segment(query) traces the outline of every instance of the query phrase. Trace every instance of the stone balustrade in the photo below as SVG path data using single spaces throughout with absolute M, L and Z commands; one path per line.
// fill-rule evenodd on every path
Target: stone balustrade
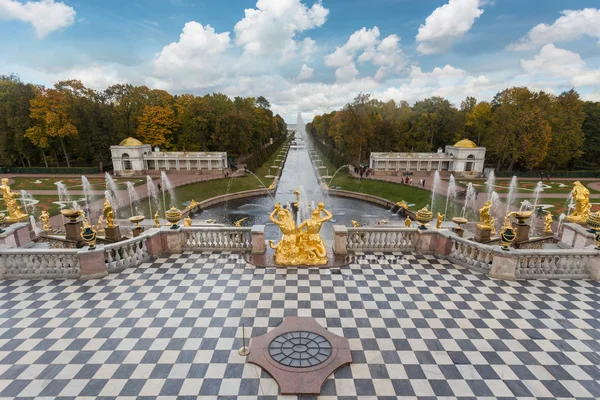
M 218 250 L 241 251 L 248 251 L 252 250 L 252 227 L 193 227 L 188 227 L 180 228 L 182 233 L 182 249 L 187 250 Z
M 347 250 L 354 251 L 414 251 L 415 249 L 413 238 L 417 233 L 417 228 L 393 227 L 360 227 L 356 228 L 347 228 L 347 237 L 346 242 Z
M 550 250 L 518 250 L 514 251 L 516 259 L 515 276 L 516 279 L 527 279 L 531 278 L 538 279 L 589 279 L 597 262 L 599 251 L 592 249 L 552 249 Z
M 4 249 L 0 250 L 0 277 L 7 279 L 42 279 L 65 278 L 79 278 L 81 275 L 81 269 L 80 260 L 78 254 L 81 250 L 77 249 L 30 249 L 18 248 L 16 249 Z
M 150 259 L 151 258 L 150 253 L 146 245 L 147 240 L 159 233 L 157 232 L 150 232 L 131 239 L 130 239 L 103 246 L 102 247 L 104 254 L 104 259 L 106 270 L 109 273 L 119 272 L 129 267 L 137 266 L 141 263 Z
M 493 246 L 482 244 L 456 236 L 452 234 L 448 236 L 452 242 L 450 252 L 446 256 L 447 259 L 473 270 L 480 272 L 489 273 L 494 256 L 493 254 L 495 245 Z

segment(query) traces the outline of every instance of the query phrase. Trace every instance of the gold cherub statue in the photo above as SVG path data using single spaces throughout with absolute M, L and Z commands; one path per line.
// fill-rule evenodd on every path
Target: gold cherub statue
M 157 210 L 154 216 L 155 227 L 158 228 L 160 228 L 161 227 L 159 217 L 159 213 Z
M 114 226 L 114 212 L 112 207 L 108 198 L 105 198 L 105 200 L 103 210 L 103 214 L 108 228 L 113 228 Z
M 478 225 L 476 226 L 482 229 L 487 230 L 491 230 L 491 221 L 490 210 L 492 206 L 493 205 L 491 200 L 488 200 L 484 205 L 484 206 L 479 209 L 480 217 L 480 221 Z
M 358 221 L 354 220 L 352 220 L 352 223 L 353 227 L 360 227 L 360 223 Z
M 19 193 L 12 192 L 10 187 L 8 184 L 8 178 L 3 178 L 1 181 L 0 190 L 2 193 L 4 201 L 5 201 L 9 216 L 5 220 L 10 223 L 21 221 L 26 219 L 28 215 L 22 212 L 20 208 L 16 199 L 19 195 Z
M 441 214 L 440 212 L 437 213 L 436 228 L 439 229 L 441 228 L 441 225 L 445 216 L 445 214 Z
M 191 227 L 192 225 L 192 220 L 189 216 L 185 218 L 184 219 L 184 227 Z
M 552 228 L 553 217 L 550 211 L 546 211 L 546 213 L 544 219 L 544 233 L 548 234 L 552 234 L 553 233 Z
M 45 210 L 41 212 L 40 219 L 41 220 L 43 224 L 42 229 L 47 232 L 51 231 L 52 228 L 50 222 L 50 217 L 49 213 Z
M 404 222 L 405 226 L 405 227 L 409 228 L 411 227 L 412 221 L 410 217 L 408 216 L 407 216 Z
M 497 234 L 496 225 L 496 219 L 495 217 L 491 217 L 491 221 L 490 222 L 491 226 L 491 230 L 490 234 L 492 235 L 496 235 Z
M 575 208 L 573 212 L 566 217 L 567 221 L 579 223 L 585 223 L 590 213 L 591 205 L 589 199 L 590 194 L 588 189 L 583 186 L 578 180 L 574 184 L 572 191 L 572 196 L 575 203 Z

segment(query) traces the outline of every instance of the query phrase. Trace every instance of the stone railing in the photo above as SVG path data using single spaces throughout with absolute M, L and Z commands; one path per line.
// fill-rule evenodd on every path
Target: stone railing
M 182 240 L 182 249 L 189 250 L 219 250 L 242 251 L 250 251 L 252 247 L 251 227 L 186 227 L 180 229 L 183 235 Z
M 415 245 L 413 241 L 413 237 L 417 231 L 417 228 L 367 227 L 362 228 L 347 228 L 347 238 L 346 242 L 347 250 L 354 251 L 415 251 Z
M 447 259 L 453 262 L 457 263 L 475 271 L 487 273 L 489 272 L 493 261 L 493 256 L 494 246 L 482 244 L 452 235 L 446 236 L 450 239 L 451 243 L 450 253 L 446 255 Z
M 514 255 L 516 258 L 515 279 L 522 279 L 533 278 L 538 279 L 586 279 L 590 278 L 590 271 L 593 266 L 594 258 L 598 258 L 599 251 L 592 249 L 554 249 L 550 250 L 515 250 Z
M 151 232 L 134 238 L 103 246 L 102 247 L 104 254 L 105 266 L 108 273 L 120 272 L 127 268 L 139 265 L 141 263 L 150 259 L 150 254 L 146 245 L 147 240 L 159 232 Z
M 4 279 L 27 279 L 78 278 L 81 273 L 80 260 L 78 254 L 80 249 L 26 249 L 19 248 L 15 249 L 4 249 L 0 250 L 0 270 L 3 270 Z

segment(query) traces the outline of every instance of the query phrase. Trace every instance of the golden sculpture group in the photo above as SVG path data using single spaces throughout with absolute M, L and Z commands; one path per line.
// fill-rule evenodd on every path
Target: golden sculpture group
M 479 228 L 483 230 L 492 230 L 492 219 L 490 214 L 490 210 L 493 205 L 491 200 L 488 200 L 484 205 L 484 206 L 479 209 L 480 220 L 478 225 L 476 226 Z
M 285 266 L 298 265 L 323 265 L 327 263 L 327 254 L 325 245 L 319 233 L 323 223 L 329 220 L 333 217 L 331 213 L 324 208 L 324 204 L 320 202 L 316 209 L 312 210 L 311 218 L 305 220 L 297 227 L 290 210 L 282 207 L 278 202 L 270 216 L 270 220 L 278 226 L 282 233 L 281 240 L 275 245 L 273 241 L 269 241 L 270 247 L 275 250 L 274 259 L 276 264 Z M 323 212 L 326 216 L 320 216 Z
M 590 213 L 591 209 L 591 205 L 589 201 L 589 197 L 590 193 L 588 189 L 583 186 L 579 181 L 576 181 L 571 192 L 575 206 L 574 211 L 569 215 L 566 218 L 567 221 L 578 223 L 585 223 Z
M 10 223 L 17 222 L 27 219 L 28 215 L 22 212 L 16 199 L 21 194 L 13 192 L 8 184 L 8 179 L 6 178 L 1 179 L 0 191 L 2 191 L 3 198 L 7 208 L 9 215 L 6 219 L 6 222 Z

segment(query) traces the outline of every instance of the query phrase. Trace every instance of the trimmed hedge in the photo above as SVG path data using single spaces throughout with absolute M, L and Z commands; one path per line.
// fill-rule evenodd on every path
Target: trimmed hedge
M 284 136 L 275 141 L 271 144 L 260 150 L 252 154 L 246 161 L 246 168 L 254 173 L 256 169 L 261 167 L 281 145 L 284 141 L 290 138 Z
M 51 167 L 47 168 L 43 167 L 0 167 L 0 173 L 30 174 L 94 174 L 100 172 L 98 167 Z
M 549 174 L 553 178 L 600 178 L 600 171 L 550 171 L 548 172 L 543 172 L 545 178 Z M 499 171 L 495 172 L 495 176 L 500 177 L 511 177 L 515 174 L 517 177 L 528 178 L 540 178 L 542 172 L 538 171 L 539 172 L 531 171 L 533 172 L 525 171 Z
M 312 141 L 316 148 L 329 160 L 333 163 L 336 168 L 339 168 L 345 165 L 348 165 L 349 163 L 348 159 L 342 155 L 332 148 L 327 146 L 315 138 L 313 136 Z

